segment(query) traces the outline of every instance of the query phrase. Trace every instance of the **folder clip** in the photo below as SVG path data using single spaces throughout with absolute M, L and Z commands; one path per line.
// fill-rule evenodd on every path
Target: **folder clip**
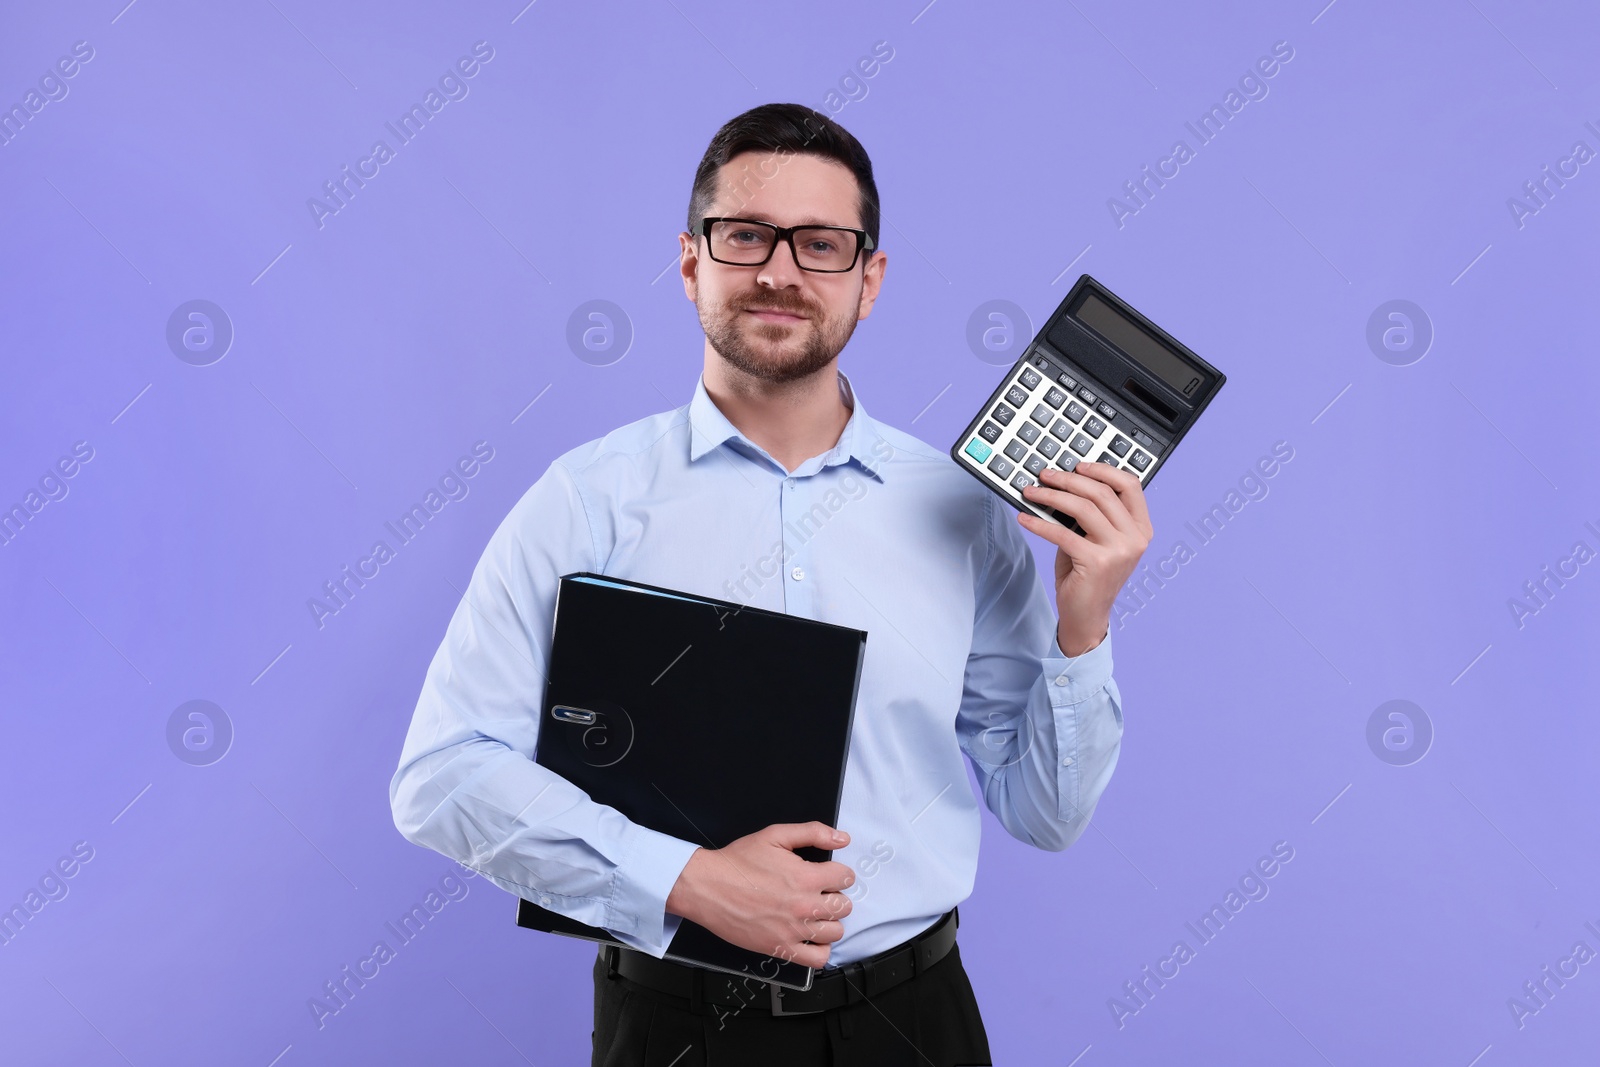
M 564 705 L 554 705 L 551 712 L 552 717 L 564 722 L 582 725 L 593 725 L 598 720 L 595 711 Z

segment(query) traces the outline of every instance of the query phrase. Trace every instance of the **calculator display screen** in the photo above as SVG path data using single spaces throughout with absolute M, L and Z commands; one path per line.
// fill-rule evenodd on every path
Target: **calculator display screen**
M 1182 395 L 1188 396 L 1200 381 L 1200 376 L 1169 350 L 1092 293 L 1087 292 L 1074 313 L 1077 318 L 1094 329 Z

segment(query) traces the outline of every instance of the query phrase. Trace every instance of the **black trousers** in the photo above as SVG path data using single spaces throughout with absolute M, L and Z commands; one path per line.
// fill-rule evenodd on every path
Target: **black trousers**
M 611 977 L 603 958 L 597 955 L 594 971 L 594 1023 L 591 1067 L 906 1067 L 963 1067 L 992 1064 L 986 1032 L 957 944 L 934 967 L 870 998 L 821 1013 L 776 1017 L 754 1005 L 741 1009 L 703 1004 L 701 1015 L 691 1012 L 689 1000 L 655 991 L 621 976 Z

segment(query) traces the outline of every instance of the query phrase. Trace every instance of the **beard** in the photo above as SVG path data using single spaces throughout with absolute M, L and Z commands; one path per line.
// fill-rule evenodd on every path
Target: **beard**
M 756 379 L 774 383 L 793 382 L 815 374 L 833 362 L 852 335 L 858 319 L 853 309 L 828 320 L 819 309 L 788 291 L 776 290 L 765 293 L 755 291 L 739 294 L 722 303 L 706 306 L 696 301 L 701 324 L 713 349 L 730 365 Z M 768 322 L 748 313 L 752 307 L 806 316 L 791 322 Z

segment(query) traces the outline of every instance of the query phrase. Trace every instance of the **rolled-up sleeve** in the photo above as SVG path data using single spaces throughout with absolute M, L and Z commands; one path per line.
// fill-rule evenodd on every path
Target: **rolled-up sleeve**
M 579 488 L 565 464 L 555 461 L 501 522 L 479 560 L 426 673 L 389 792 L 395 826 L 410 841 L 435 850 L 479 872 L 504 889 L 582 923 L 608 930 L 621 942 L 656 957 L 662 956 L 681 920 L 665 912 L 666 898 L 697 845 L 640 826 L 533 760 L 543 699 L 557 581 L 561 574 L 597 569 L 599 556 Z
M 988 807 L 1012 836 L 1044 850 L 1065 850 L 1083 833 L 1116 766 L 1123 729 L 1120 693 L 1112 674 L 1111 635 L 1081 655 L 1068 658 L 1057 644 L 1055 608 L 1017 523 L 1006 521 L 1012 513 L 986 494 L 988 546 L 976 593 L 976 617 L 957 722 L 958 737 L 977 774 Z

